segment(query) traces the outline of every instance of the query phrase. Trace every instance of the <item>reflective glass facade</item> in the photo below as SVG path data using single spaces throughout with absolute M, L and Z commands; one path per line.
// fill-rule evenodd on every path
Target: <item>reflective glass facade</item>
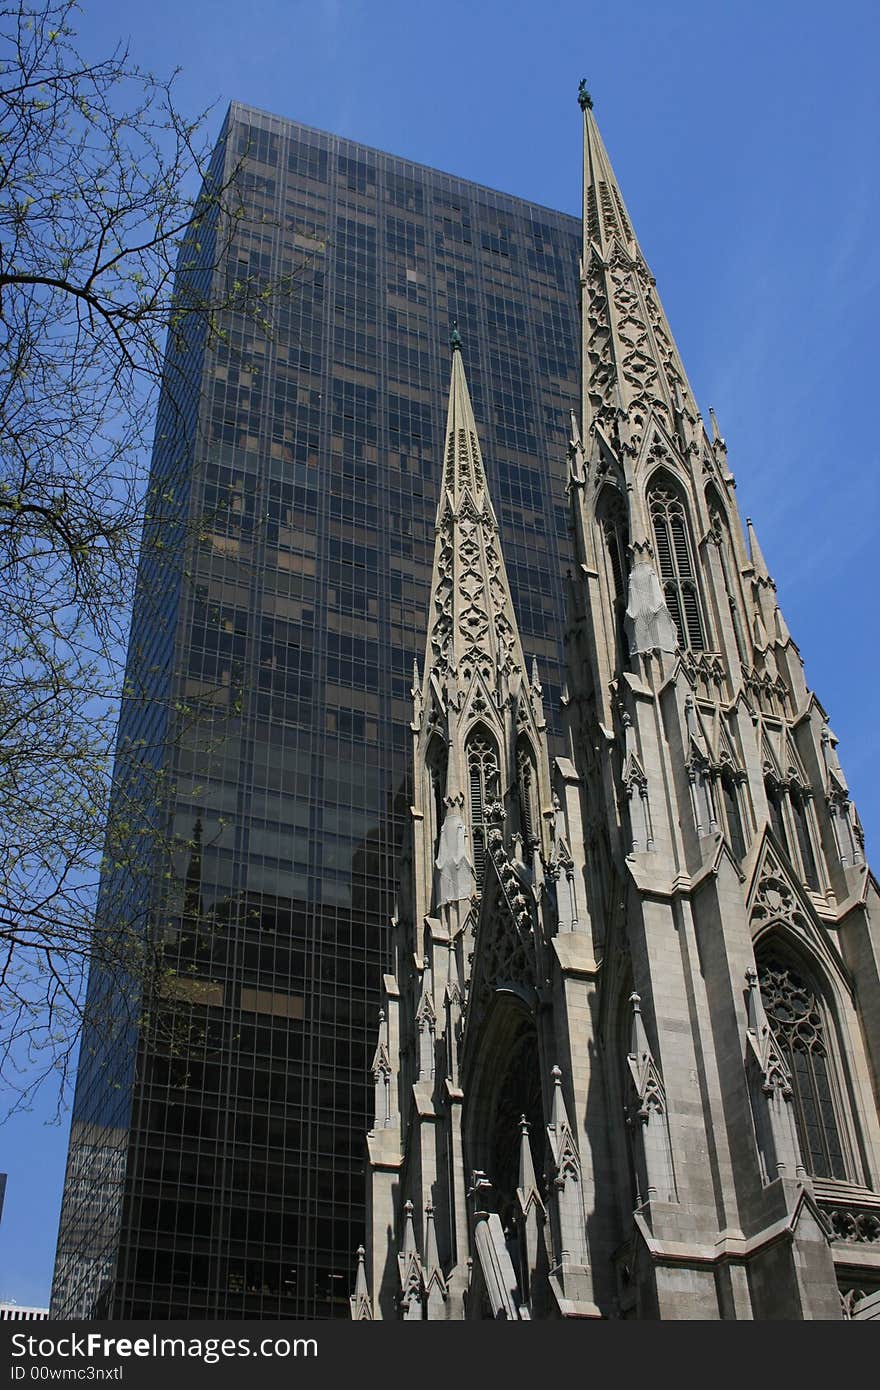
M 548 719 L 555 719 L 561 690 L 562 582 L 568 560 L 564 495 L 568 412 L 578 399 L 578 220 L 236 104 L 217 152 L 239 181 L 246 212 L 220 257 L 231 305 L 215 334 L 195 336 L 174 361 L 188 408 L 161 406 L 154 463 L 161 559 L 147 546 L 135 615 L 114 795 L 134 801 L 145 824 L 137 864 L 108 874 L 98 918 L 123 904 L 163 946 L 163 973 L 139 1015 L 84 1039 L 56 1269 L 55 1316 L 276 1318 L 347 1316 L 355 1250 L 364 1234 L 364 1134 L 371 1120 L 370 1064 L 398 853 L 408 826 L 412 663 L 423 655 L 450 363 L 449 328 L 457 320 L 523 643 L 538 659 Z M 265 334 L 234 309 L 236 285 L 294 277 Z

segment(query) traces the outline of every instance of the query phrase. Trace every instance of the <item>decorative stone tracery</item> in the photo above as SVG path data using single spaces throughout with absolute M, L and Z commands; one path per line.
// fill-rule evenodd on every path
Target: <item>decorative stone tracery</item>
M 806 929 L 808 920 L 791 885 L 773 854 L 768 852 L 761 870 L 751 910 L 753 933 L 774 922 L 784 922 L 799 930 Z

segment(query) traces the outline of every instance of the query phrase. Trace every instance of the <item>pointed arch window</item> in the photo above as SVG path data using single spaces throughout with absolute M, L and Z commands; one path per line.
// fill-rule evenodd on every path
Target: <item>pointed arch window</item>
M 626 509 L 619 492 L 607 485 L 601 492 L 597 506 L 596 513 L 603 539 L 607 570 L 607 585 L 614 609 L 616 634 L 622 663 L 627 664 L 629 651 L 623 622 L 628 600 L 628 552 L 629 536 Z
M 469 739 L 466 748 L 470 806 L 470 819 L 474 868 L 478 892 L 482 892 L 488 837 L 488 823 L 489 807 L 499 798 L 499 766 L 497 748 L 493 740 L 482 731 L 476 731 Z
M 804 880 L 808 887 L 815 892 L 819 892 L 819 883 L 809 823 L 808 799 L 801 788 L 793 784 L 790 789 L 790 799 Z
M 432 739 L 427 753 L 426 764 L 429 782 L 429 801 L 431 820 L 430 822 L 434 857 L 437 856 L 444 815 L 444 800 L 446 789 L 448 754 L 446 748 L 441 739 L 435 735 Z
M 760 989 L 768 1021 L 791 1074 L 796 1125 L 804 1165 L 813 1176 L 845 1180 L 848 1176 L 838 1112 L 840 1101 L 830 1050 L 829 1022 L 823 1002 L 805 973 L 780 956 L 769 954 L 757 960 Z
M 524 847 L 528 848 L 538 836 L 537 785 L 535 765 L 530 748 L 525 739 L 521 737 L 517 746 L 517 785 L 519 808 L 520 831 L 522 836 Z
M 649 496 L 649 505 L 661 582 L 667 606 L 676 628 L 680 647 L 703 651 L 706 645 L 692 550 L 684 504 L 678 494 L 663 482 L 652 486 Z
M 740 807 L 736 778 L 728 766 L 721 771 L 720 781 L 726 826 L 731 849 L 736 859 L 742 862 L 746 853 L 746 844 Z
M 774 781 L 768 780 L 765 785 L 771 828 L 779 843 L 790 859 L 791 855 L 785 823 L 782 800 L 783 796 L 783 791 Z
M 706 498 L 709 511 L 711 535 L 717 547 L 728 606 L 737 650 L 741 663 L 745 667 L 748 660 L 748 655 L 733 578 L 735 571 L 730 531 L 725 511 L 714 489 L 710 487 L 707 491 Z

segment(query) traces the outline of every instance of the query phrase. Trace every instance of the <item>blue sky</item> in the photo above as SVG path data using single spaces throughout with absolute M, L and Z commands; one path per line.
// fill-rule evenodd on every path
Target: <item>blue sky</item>
M 828 711 L 871 848 L 880 845 L 880 734 L 871 709 L 877 704 L 878 464 L 875 367 L 880 259 L 877 254 L 880 18 L 877 6 L 860 0 L 840 0 L 832 9 L 816 0 L 620 0 L 450 1 L 432 6 L 399 0 L 237 0 L 151 0 L 150 5 L 85 0 L 79 27 L 84 49 L 100 58 L 122 37 L 142 65 L 163 73 L 183 67 L 178 99 L 187 110 L 213 105 L 212 131 L 232 97 L 557 208 L 580 212 L 578 79 L 586 75 L 606 143 L 701 408 L 713 405 L 727 441 L 743 516 L 751 514 L 811 684 Z M 39 1110 L 0 1127 L 0 1169 L 11 1173 L 0 1237 L 0 1295 L 23 1303 L 47 1301 L 66 1146 L 66 1125 L 50 1127 Z

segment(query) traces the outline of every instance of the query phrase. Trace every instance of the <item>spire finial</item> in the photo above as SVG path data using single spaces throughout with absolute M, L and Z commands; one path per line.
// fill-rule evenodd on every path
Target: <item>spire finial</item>
M 354 1296 L 350 1299 L 351 1315 L 354 1320 L 372 1320 L 373 1314 L 368 1289 L 365 1265 L 365 1252 L 364 1245 L 359 1245 L 357 1252 L 357 1265 L 355 1291 Z
M 453 320 L 453 324 L 450 339 L 450 345 L 453 352 L 461 351 L 462 345 L 462 340 L 458 330 L 457 320 Z
M 709 410 L 712 433 L 712 442 L 719 445 L 723 448 L 727 447 L 724 439 L 721 434 L 718 424 L 714 408 L 710 405 Z
M 578 89 L 578 102 L 583 112 L 593 108 L 593 101 L 586 85 L 586 79 L 581 78 Z

